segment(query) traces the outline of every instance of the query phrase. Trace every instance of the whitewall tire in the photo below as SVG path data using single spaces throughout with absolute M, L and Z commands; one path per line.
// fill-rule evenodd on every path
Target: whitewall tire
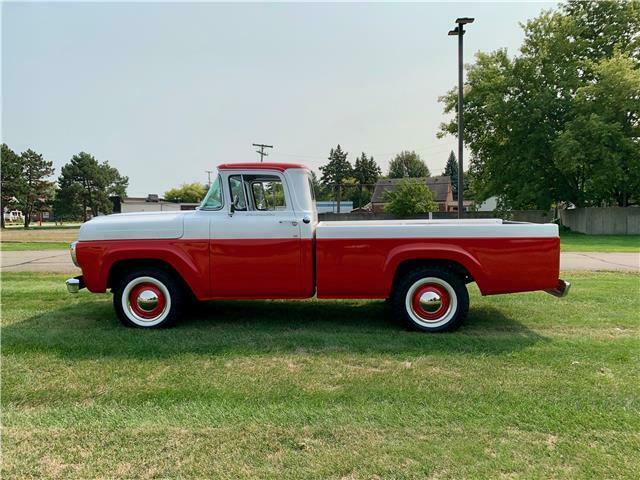
M 420 267 L 409 272 L 397 281 L 392 296 L 392 304 L 394 316 L 409 328 L 430 332 L 440 332 L 453 330 L 459 327 L 467 316 L 469 304 L 468 294 L 464 281 L 460 276 L 448 269 L 440 267 Z
M 175 323 L 182 305 L 184 295 L 180 284 L 168 273 L 159 269 L 143 269 L 124 275 L 113 289 L 114 297 L 114 306 L 120 320 L 126 326 L 142 328 L 159 328 L 171 326 Z

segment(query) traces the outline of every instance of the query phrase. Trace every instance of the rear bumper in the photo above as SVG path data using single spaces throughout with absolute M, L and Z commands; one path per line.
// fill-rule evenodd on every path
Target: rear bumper
M 544 290 L 548 293 L 557 297 L 561 298 L 567 296 L 571 287 L 571 283 L 561 279 L 559 279 L 557 285 L 554 289 L 550 289 Z
M 69 293 L 77 293 L 80 289 L 85 288 L 85 285 L 84 280 L 82 275 L 76 277 L 68 279 L 65 282 L 67 289 Z

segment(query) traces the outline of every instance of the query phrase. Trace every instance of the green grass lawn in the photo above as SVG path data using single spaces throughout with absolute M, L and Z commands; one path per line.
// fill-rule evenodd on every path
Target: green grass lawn
M 467 323 L 457 333 L 434 335 L 406 332 L 387 319 L 382 301 L 220 302 L 204 305 L 171 330 L 143 331 L 121 328 L 113 314 L 110 295 L 66 294 L 62 275 L 4 273 L 2 280 L 2 474 L 4 478 L 280 478 L 320 479 L 409 478 L 637 478 L 640 467 L 640 317 L 639 274 L 581 273 L 564 275 L 574 286 L 565 300 L 541 293 L 480 297 L 476 288 L 471 288 L 472 305 Z
M 640 235 L 588 235 L 571 232 L 561 232 L 561 251 L 574 252 L 640 252 Z
M 69 242 L 0 242 L 0 249 L 3 251 L 19 251 L 63 249 L 69 249 Z

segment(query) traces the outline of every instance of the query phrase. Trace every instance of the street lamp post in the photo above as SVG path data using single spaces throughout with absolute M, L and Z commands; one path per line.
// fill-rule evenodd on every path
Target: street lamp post
M 463 26 L 474 22 L 474 18 L 465 17 L 456 19 L 457 27 L 447 33 L 449 36 L 458 36 L 458 182 L 458 218 L 462 218 L 463 206 L 463 146 L 464 142 L 463 133 L 464 129 L 463 108 L 463 38 L 465 31 Z

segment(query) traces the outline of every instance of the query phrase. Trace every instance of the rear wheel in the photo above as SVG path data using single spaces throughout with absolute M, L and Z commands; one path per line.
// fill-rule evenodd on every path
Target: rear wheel
M 114 307 L 121 322 L 126 326 L 144 328 L 159 328 L 168 327 L 174 324 L 178 317 L 183 305 L 185 296 L 180 284 L 168 273 L 159 269 L 148 268 L 134 271 L 123 276 L 113 289 L 114 297 Z
M 455 273 L 445 268 L 439 267 L 420 267 L 409 272 L 396 283 L 392 296 L 392 304 L 394 316 L 409 328 L 430 332 L 437 332 L 450 331 L 459 327 L 467 316 L 469 305 L 468 293 L 463 279 Z

